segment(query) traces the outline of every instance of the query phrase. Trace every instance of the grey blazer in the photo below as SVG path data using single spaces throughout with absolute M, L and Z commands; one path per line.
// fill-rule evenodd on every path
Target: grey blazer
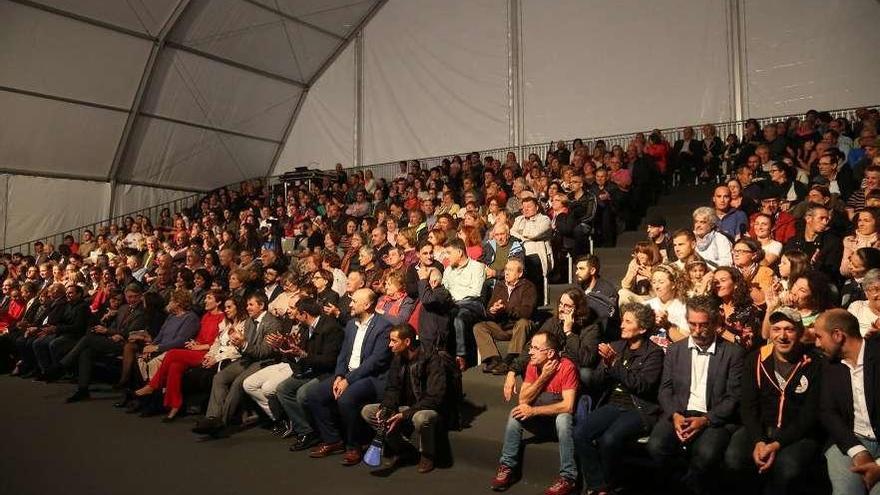
M 707 378 L 707 392 L 706 397 L 708 412 L 707 416 L 712 426 L 719 426 L 736 421 L 737 416 L 743 367 L 744 350 L 739 346 L 718 338 L 716 341 L 715 354 L 710 356 Z M 673 413 L 685 411 L 688 404 L 691 382 L 692 351 L 688 346 L 690 339 L 685 339 L 669 345 L 666 353 L 662 378 L 658 398 L 665 418 L 670 418 Z
M 252 319 L 248 318 L 245 330 L 245 334 L 247 341 L 247 345 L 242 354 L 242 364 L 247 366 L 253 363 L 271 358 L 276 351 L 265 343 L 265 337 L 271 333 L 283 333 L 281 320 L 267 312 L 263 316 L 258 328 L 254 328 L 254 323 Z

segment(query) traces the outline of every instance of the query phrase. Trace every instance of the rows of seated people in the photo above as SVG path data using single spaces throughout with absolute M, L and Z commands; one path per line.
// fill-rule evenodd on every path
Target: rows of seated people
M 290 448 L 320 458 L 342 453 L 343 465 L 358 465 L 374 429 L 385 432 L 391 467 L 412 460 L 423 473 L 433 470 L 441 431 L 458 423 L 462 371 L 474 366 L 503 378 L 498 391 L 515 404 L 505 427 L 500 464 L 490 487 L 502 491 L 517 480 L 523 430 L 559 440 L 560 476 L 545 493 L 612 492 L 627 481 L 620 470 L 638 438 L 648 437 L 647 451 L 660 467 L 657 481 L 700 493 L 719 489 L 717 472 L 735 473 L 727 487 L 760 482 L 770 494 L 799 490 L 823 456 L 835 493 L 862 493 L 880 478 L 874 392 L 874 334 L 880 326 L 880 247 L 876 230 L 880 188 L 876 111 L 865 111 L 852 123 L 820 113 L 760 129 L 750 121 L 741 140 L 729 135 L 726 148 L 709 125 L 698 142 L 691 131 L 671 146 L 658 131 L 636 137 L 626 150 L 576 142 L 570 152 L 563 143 L 541 158 L 507 155 L 505 163 L 473 153 L 428 171 L 402 164 L 400 175 L 389 182 L 339 168 L 337 179 L 280 193 L 251 182 L 210 194 L 193 211 L 134 218 L 56 247 L 37 242 L 33 256 L 2 256 L 0 355 L 14 375 L 51 381 L 67 377 L 78 384 L 68 403 L 88 399 L 95 374 L 106 373 L 123 396 L 117 406 L 174 421 L 189 405 L 203 410 L 194 432 L 214 436 L 233 433 L 238 423 L 262 418 L 278 436 L 294 439 Z M 599 258 L 586 253 L 589 238 L 612 243 L 618 228 L 634 227 L 663 189 L 673 184 L 672 173 L 697 181 L 724 179 L 686 228 L 669 230 L 663 217 L 648 218 L 647 239 L 634 245 L 632 261 L 619 287 L 599 275 Z M 545 281 L 565 279 L 568 255 L 576 283 L 542 311 Z

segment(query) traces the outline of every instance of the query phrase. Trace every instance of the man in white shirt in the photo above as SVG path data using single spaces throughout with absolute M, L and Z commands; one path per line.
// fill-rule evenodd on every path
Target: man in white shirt
M 544 277 L 553 267 L 553 259 L 550 242 L 553 235 L 553 230 L 550 218 L 538 211 L 538 200 L 533 197 L 522 198 L 522 215 L 516 217 L 510 231 L 510 235 L 522 241 L 525 257 L 525 278 L 531 281 L 538 290 L 538 305 L 544 304 L 543 297 Z
M 449 265 L 443 275 L 442 284 L 449 292 L 455 304 L 455 308 L 453 312 L 453 326 L 455 330 L 455 340 L 456 360 L 459 367 L 463 372 L 467 368 L 465 336 L 469 333 L 468 329 L 472 328 L 475 322 L 484 318 L 485 310 L 481 298 L 486 270 L 485 265 L 477 261 L 468 258 L 464 242 L 455 237 L 446 244 L 446 252 Z
M 844 309 L 837 308 L 824 312 L 815 322 L 816 345 L 831 361 L 824 373 L 820 403 L 820 419 L 834 444 L 825 453 L 834 495 L 880 494 L 880 486 L 877 482 L 880 478 L 880 445 L 879 439 L 880 427 L 880 368 L 876 365 L 880 357 L 880 339 L 863 339 L 860 332 L 858 320 Z
M 658 397 L 663 413 L 652 433 L 648 445 L 648 451 L 664 468 L 660 471 L 666 474 L 665 482 L 679 480 L 691 493 L 702 493 L 714 491 L 707 473 L 721 461 L 735 426 L 743 364 L 743 349 L 737 345 L 718 338 L 718 329 L 722 319 L 717 303 L 708 296 L 696 296 L 687 301 L 687 318 L 690 329 L 690 337 L 669 345 L 665 359 L 663 376 Z M 675 458 L 682 455 L 690 456 L 686 473 L 677 473 L 673 467 Z
M 360 414 L 361 407 L 375 402 L 385 389 L 386 375 L 392 357 L 388 345 L 391 326 L 389 322 L 374 312 L 377 296 L 371 289 L 361 288 L 351 295 L 351 318 L 345 328 L 345 335 L 341 350 L 336 361 L 336 367 L 333 375 L 310 387 L 306 394 L 305 406 L 311 413 L 322 442 L 309 452 L 310 457 L 321 458 L 344 452 L 342 464 L 346 466 L 357 465 L 361 460 L 361 440 L 367 427 Z

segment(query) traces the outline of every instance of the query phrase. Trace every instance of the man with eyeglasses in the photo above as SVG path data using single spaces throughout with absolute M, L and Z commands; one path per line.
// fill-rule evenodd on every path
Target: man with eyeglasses
M 524 429 L 541 438 L 558 438 L 560 455 L 560 471 L 556 482 L 544 491 L 545 495 L 565 495 L 575 493 L 578 474 L 572 432 L 575 400 L 579 383 L 577 367 L 572 361 L 560 355 L 562 345 L 557 336 L 549 332 L 538 332 L 532 339 L 528 348 L 529 358 L 517 405 L 511 411 L 506 426 L 500 462 L 491 484 L 493 491 L 505 491 L 518 479 Z

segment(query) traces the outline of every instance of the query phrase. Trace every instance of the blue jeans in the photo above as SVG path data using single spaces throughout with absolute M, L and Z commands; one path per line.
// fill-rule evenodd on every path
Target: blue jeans
M 276 390 L 276 397 L 288 418 L 292 422 L 293 431 L 298 435 L 304 435 L 313 433 L 310 417 L 307 412 L 305 404 L 307 395 L 309 388 L 315 385 L 320 381 L 316 378 L 299 378 L 293 376 L 279 383 Z
M 470 333 L 475 323 L 485 315 L 485 310 L 482 303 L 478 299 L 470 298 L 466 298 L 455 303 L 456 309 L 453 321 L 453 325 L 455 332 L 455 348 L 456 356 L 465 356 L 467 352 L 465 338 L 466 333 Z
M 523 438 L 523 431 L 526 430 L 541 438 L 554 438 L 554 433 L 559 443 L 560 468 L 559 474 L 568 479 L 575 481 L 578 475 L 574 449 L 573 430 L 573 416 L 567 413 L 554 416 L 537 416 L 521 421 L 509 416 L 505 429 L 504 440 L 500 462 L 511 468 L 516 468 L 519 463 L 519 455 Z
M 833 443 L 825 453 L 828 468 L 828 472 L 831 482 L 833 495 L 857 495 L 861 494 L 880 495 L 880 483 L 875 484 L 870 492 L 866 490 L 861 476 L 850 471 L 853 464 L 851 458 L 842 452 Z M 880 442 L 856 435 L 861 443 L 873 457 L 877 458 L 880 454 Z
M 614 468 L 625 448 L 645 433 L 646 429 L 639 412 L 634 409 L 625 409 L 615 405 L 607 404 L 595 410 L 587 416 L 585 421 L 576 423 L 574 431 L 574 439 L 584 477 L 585 488 L 598 489 L 606 487 L 612 478 Z

